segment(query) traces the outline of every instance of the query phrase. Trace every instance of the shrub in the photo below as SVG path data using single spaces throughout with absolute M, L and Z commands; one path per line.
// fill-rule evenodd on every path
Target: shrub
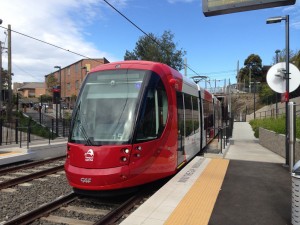
M 254 132 L 255 137 L 258 138 L 259 136 L 259 127 L 265 128 L 265 129 L 273 131 L 280 134 L 285 134 L 286 130 L 285 120 L 286 120 L 285 116 L 282 116 L 282 117 L 275 119 L 277 118 L 272 118 L 258 119 L 252 120 L 249 122 Z M 300 138 L 300 117 L 297 117 L 296 120 L 296 136 L 299 140 Z

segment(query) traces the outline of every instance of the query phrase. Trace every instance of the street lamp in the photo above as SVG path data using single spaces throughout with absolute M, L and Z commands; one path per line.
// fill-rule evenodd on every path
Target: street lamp
M 286 87 L 286 94 L 285 92 L 286 100 L 285 98 L 286 102 L 285 106 L 286 108 L 286 138 L 285 142 L 286 152 L 286 165 L 289 165 L 289 156 L 290 158 L 289 151 L 289 138 L 290 140 L 289 131 L 289 115 L 288 111 L 289 93 L 289 15 L 285 15 L 287 16 L 280 16 L 268 18 L 266 22 L 267 24 L 278 23 L 284 20 L 285 21 L 285 25 L 286 45 L 286 69 L 285 73 Z
M 88 70 L 87 66 L 84 66 L 80 69 L 85 70 L 84 78 L 86 76 L 89 71 Z M 83 80 L 82 73 L 81 71 L 81 79 L 80 84 L 81 84 Z
M 62 91 L 61 80 L 61 66 L 55 66 L 53 67 L 59 69 L 59 83 L 60 89 L 59 87 L 60 94 L 60 98 L 62 98 L 62 94 L 61 89 Z M 60 120 L 62 118 L 61 111 L 61 99 L 59 99 L 59 114 Z
M 278 116 L 278 93 L 277 92 L 275 93 L 276 101 L 275 99 L 276 103 L 275 102 L 276 119 Z M 276 63 L 279 63 L 279 56 L 280 50 L 277 49 L 275 52 L 276 56 Z
M 259 81 L 258 83 L 255 79 L 253 83 L 254 83 L 254 119 L 256 119 L 256 94 L 257 84 L 261 83 Z
M 41 125 L 42 123 L 42 111 L 43 105 L 42 98 L 42 94 L 40 94 L 40 98 L 39 111 L 39 121 Z

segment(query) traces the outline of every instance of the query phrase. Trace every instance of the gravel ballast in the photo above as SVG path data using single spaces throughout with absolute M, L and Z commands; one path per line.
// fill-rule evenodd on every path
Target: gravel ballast
M 67 181 L 64 173 L 60 172 L 55 174 L 55 176 L 51 175 L 47 176 L 42 179 L 35 180 L 25 183 L 25 185 L 19 185 L 12 187 L 8 189 L 4 189 L 0 191 L 0 208 L 1 206 L 0 215 L 0 223 L 11 219 L 27 211 L 30 211 L 38 207 L 43 204 L 48 203 L 53 200 L 60 196 L 70 193 L 72 190 Z

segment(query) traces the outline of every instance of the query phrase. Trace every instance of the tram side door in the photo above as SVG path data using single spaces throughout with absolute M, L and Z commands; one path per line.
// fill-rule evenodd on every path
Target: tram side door
M 177 160 L 177 165 L 180 166 L 185 160 L 184 143 L 185 137 L 184 130 L 184 109 L 183 94 L 179 92 L 177 92 L 177 112 L 178 130 L 178 141 Z

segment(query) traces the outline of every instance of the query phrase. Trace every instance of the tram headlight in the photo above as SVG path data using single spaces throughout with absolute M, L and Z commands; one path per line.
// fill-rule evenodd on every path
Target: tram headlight
M 121 157 L 121 161 L 124 162 L 128 161 L 127 160 L 127 158 L 125 157 Z

